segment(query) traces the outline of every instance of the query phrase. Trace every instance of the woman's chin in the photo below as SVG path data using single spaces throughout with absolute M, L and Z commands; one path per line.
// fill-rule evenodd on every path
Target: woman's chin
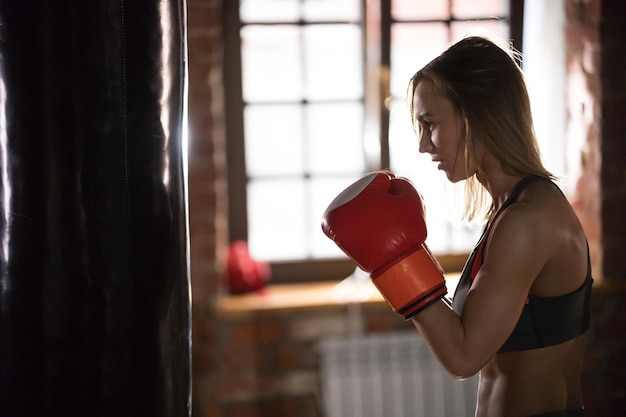
M 446 176 L 449 182 L 456 183 L 464 179 L 457 176 L 455 176 L 453 172 L 445 171 L 444 171 Z

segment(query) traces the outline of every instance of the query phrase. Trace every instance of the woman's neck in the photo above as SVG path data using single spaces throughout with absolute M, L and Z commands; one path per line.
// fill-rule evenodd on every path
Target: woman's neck
M 493 203 L 492 215 L 495 214 L 508 198 L 516 186 L 525 176 L 523 175 L 511 175 L 506 173 L 501 169 L 489 169 L 487 166 L 477 177 L 478 181 L 482 184 L 491 196 Z

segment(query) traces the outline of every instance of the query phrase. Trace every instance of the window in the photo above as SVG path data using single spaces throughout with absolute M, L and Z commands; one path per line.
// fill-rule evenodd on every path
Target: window
M 354 266 L 321 231 L 320 222 L 324 209 L 336 194 L 366 172 L 386 168 L 411 179 L 424 194 L 428 207 L 429 244 L 447 270 L 460 268 L 476 239 L 477 229 L 451 223 L 439 214 L 443 182 L 432 181 L 431 164 L 421 163 L 405 100 L 405 91 L 410 75 L 466 33 L 481 29 L 507 40 L 516 31 L 513 18 L 518 11 L 510 8 L 508 0 L 422 0 L 241 0 L 224 2 L 226 120 L 230 207 L 229 212 L 230 240 L 248 240 L 252 256 L 272 262 L 273 282 L 343 278 L 354 270 Z

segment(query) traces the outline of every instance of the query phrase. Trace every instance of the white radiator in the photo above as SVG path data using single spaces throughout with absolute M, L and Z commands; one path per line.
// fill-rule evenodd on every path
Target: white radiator
M 461 417 L 474 415 L 478 382 L 477 376 L 463 381 L 458 381 L 449 376 L 436 360 L 417 332 L 395 332 L 363 337 L 335 339 L 326 339 L 321 342 L 321 366 L 322 392 L 325 417 Z

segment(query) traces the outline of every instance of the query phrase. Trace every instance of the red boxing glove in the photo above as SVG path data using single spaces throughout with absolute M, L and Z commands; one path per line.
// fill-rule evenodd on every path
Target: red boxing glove
M 331 239 L 364 270 L 369 273 L 374 283 L 392 309 L 408 319 L 442 298 L 447 292 L 443 271 L 425 244 L 427 233 L 424 217 L 424 207 L 422 198 L 411 182 L 404 178 L 396 178 L 393 174 L 385 172 L 376 172 L 367 175 L 349 186 L 333 200 L 323 215 L 322 228 L 325 234 Z
M 253 259 L 250 255 L 246 241 L 235 241 L 229 245 L 227 257 L 226 268 L 229 289 L 232 294 L 241 294 L 255 291 L 259 292 L 263 289 L 270 274 L 270 269 L 267 263 Z

